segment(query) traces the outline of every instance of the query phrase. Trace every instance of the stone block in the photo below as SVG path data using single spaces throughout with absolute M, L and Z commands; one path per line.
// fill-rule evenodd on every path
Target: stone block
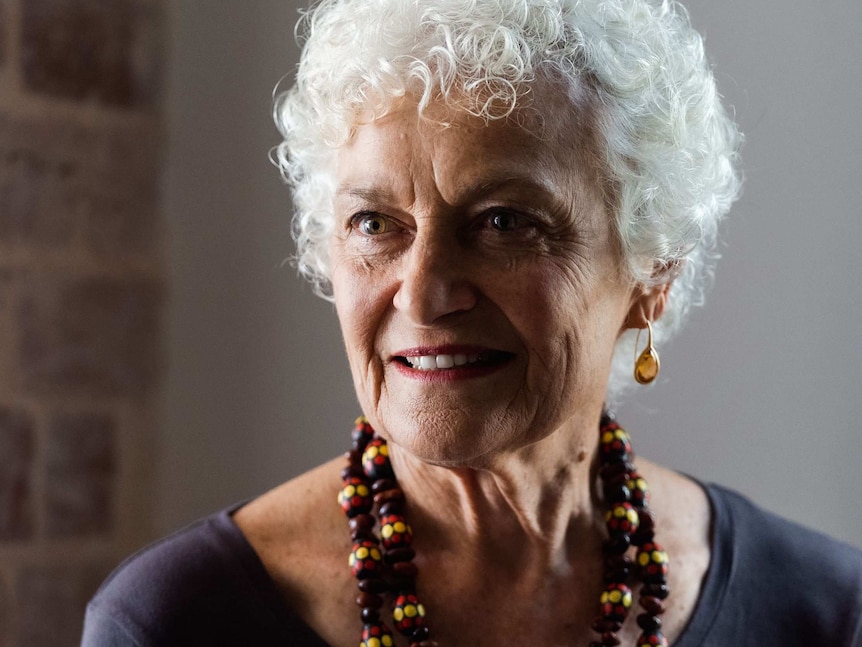
M 110 565 L 100 562 L 75 563 L 70 561 L 59 565 L 36 565 L 23 568 L 19 573 L 16 586 L 17 608 L 17 639 L 13 644 L 30 647 L 77 647 L 80 643 L 84 615 L 87 603 L 110 570 Z
M 146 107 L 154 105 L 158 96 L 159 61 L 161 52 L 160 19 L 157 10 L 148 3 L 131 0 L 27 0 L 21 3 L 22 26 L 21 35 L 22 76 L 26 87 L 33 92 L 76 101 L 94 100 L 106 105 L 122 107 Z
M 156 384 L 161 370 L 160 317 L 162 294 L 160 285 L 156 280 L 140 278 L 119 279 L 98 277 L 69 278 L 53 275 L 30 278 L 22 287 L 17 322 L 20 336 L 15 373 L 24 389 L 34 394 L 51 393 L 136 397 L 147 395 Z
M 34 426 L 31 418 L 25 411 L 0 407 L 0 541 L 19 540 L 29 539 L 33 533 L 33 516 L 32 481 L 34 470 Z
M 149 254 L 156 248 L 159 229 L 157 216 L 159 131 L 157 124 L 132 127 L 89 128 L 61 121 L 36 121 L 0 115 L 0 243 L 57 248 L 68 248 L 80 235 L 88 248 L 97 255 L 122 259 L 131 254 Z
M 112 529 L 114 493 L 117 485 L 116 426 L 113 419 L 105 415 L 91 414 L 59 414 L 52 419 L 46 443 L 45 530 L 48 536 L 54 538 L 107 533 Z

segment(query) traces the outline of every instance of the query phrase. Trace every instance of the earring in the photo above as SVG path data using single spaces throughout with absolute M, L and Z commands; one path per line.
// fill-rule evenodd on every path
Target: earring
M 660 369 L 660 363 L 658 354 L 653 345 L 653 339 L 651 323 L 647 320 L 648 338 L 647 347 L 637 356 L 637 349 L 642 328 L 638 330 L 635 345 L 634 379 L 640 384 L 644 385 L 649 384 L 654 381 L 658 374 Z

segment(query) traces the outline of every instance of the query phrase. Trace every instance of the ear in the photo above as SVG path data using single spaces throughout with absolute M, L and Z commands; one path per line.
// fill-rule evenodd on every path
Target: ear
M 646 328 L 647 322 L 654 323 L 661 317 L 665 309 L 672 281 L 654 286 L 648 286 L 638 285 L 633 292 L 632 301 L 623 329 L 641 329 Z

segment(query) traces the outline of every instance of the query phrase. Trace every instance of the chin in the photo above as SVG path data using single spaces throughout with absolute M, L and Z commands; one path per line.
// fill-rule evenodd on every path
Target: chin
M 432 415 L 420 414 L 414 416 L 391 419 L 384 416 L 380 421 L 382 427 L 380 432 L 387 440 L 412 456 L 428 464 L 451 468 L 472 468 L 479 469 L 488 467 L 503 455 L 513 452 L 538 440 L 519 430 L 530 429 L 529 425 L 517 423 L 502 416 L 465 416 L 460 411 L 438 412 Z

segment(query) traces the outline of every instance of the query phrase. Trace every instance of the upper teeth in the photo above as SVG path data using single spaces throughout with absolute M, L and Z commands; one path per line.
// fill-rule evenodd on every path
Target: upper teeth
M 448 369 L 457 366 L 463 366 L 467 364 L 473 363 L 478 360 L 478 354 L 456 354 L 452 355 L 446 354 L 441 354 L 437 355 L 429 355 L 409 357 L 404 358 L 414 368 L 421 370 L 429 370 Z

